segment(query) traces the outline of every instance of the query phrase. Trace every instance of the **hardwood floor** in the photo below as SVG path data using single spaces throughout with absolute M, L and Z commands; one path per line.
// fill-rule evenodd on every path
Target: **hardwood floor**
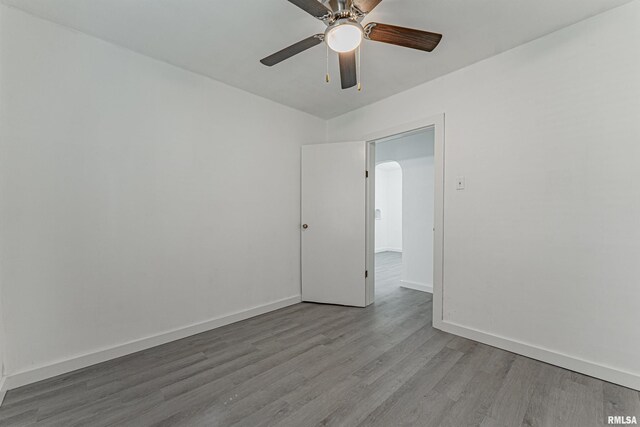
M 438 331 L 431 327 L 431 295 L 398 287 L 401 255 L 392 253 L 378 254 L 376 303 L 365 309 L 303 303 L 165 345 L 10 391 L 0 409 L 0 426 L 252 426 L 410 426 L 589 426 L 606 425 L 607 415 L 640 415 L 640 393 L 592 378 Z

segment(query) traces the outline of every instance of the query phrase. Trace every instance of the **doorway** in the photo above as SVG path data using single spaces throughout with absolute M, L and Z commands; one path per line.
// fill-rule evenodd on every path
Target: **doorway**
M 399 134 L 374 141 L 375 186 L 374 207 L 375 297 L 385 298 L 403 288 L 421 292 L 426 294 L 416 296 L 432 299 L 434 279 L 434 232 L 435 192 L 435 134 L 433 126 Z
M 432 134 L 431 155 L 396 157 L 402 171 L 402 261 L 399 265 L 400 274 L 393 282 L 407 288 L 412 287 L 423 292 L 431 285 L 433 292 L 433 325 L 437 328 L 442 324 L 444 227 L 444 115 L 440 114 L 372 134 L 360 141 L 342 142 L 306 145 L 302 147 L 301 194 L 301 297 L 303 301 L 364 307 L 373 303 L 375 299 L 375 178 L 376 162 L 383 163 L 385 150 L 394 152 L 397 140 L 428 134 Z M 421 199 L 413 194 L 417 189 L 409 190 L 409 176 L 415 175 L 413 165 L 429 157 L 432 171 L 428 177 L 418 181 L 423 185 L 430 180 L 432 208 L 416 208 L 411 204 Z M 422 247 L 431 245 L 431 252 L 411 250 L 414 235 L 421 236 Z M 407 225 L 408 211 L 422 217 L 415 227 Z M 423 271 L 423 277 L 433 277 L 423 281 L 411 280 L 416 271 Z M 430 237 L 420 232 L 422 226 Z M 424 273 L 424 268 L 430 269 L 432 274 Z M 386 162 L 397 161 L 389 157 Z M 380 151 L 376 157 L 376 145 Z M 415 257 L 416 261 L 407 261 Z

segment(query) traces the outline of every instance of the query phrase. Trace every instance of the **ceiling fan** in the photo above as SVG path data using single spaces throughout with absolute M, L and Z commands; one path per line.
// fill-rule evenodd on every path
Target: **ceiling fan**
M 287 0 L 326 24 L 327 28 L 323 34 L 315 34 L 262 59 L 261 63 L 267 66 L 272 66 L 280 62 L 319 44 L 324 41 L 330 49 L 338 53 L 342 90 L 355 86 L 358 82 L 356 55 L 356 50 L 364 39 L 376 41 L 431 52 L 440 42 L 442 35 L 435 33 L 380 23 L 371 22 L 363 26 L 360 22 L 383 0 Z

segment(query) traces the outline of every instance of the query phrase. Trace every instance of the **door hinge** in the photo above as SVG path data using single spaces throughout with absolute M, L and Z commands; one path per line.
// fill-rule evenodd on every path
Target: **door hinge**
M 365 278 L 368 278 L 368 272 L 366 269 L 365 274 Z
M 365 177 L 368 178 L 369 176 L 369 172 L 367 171 L 365 171 Z

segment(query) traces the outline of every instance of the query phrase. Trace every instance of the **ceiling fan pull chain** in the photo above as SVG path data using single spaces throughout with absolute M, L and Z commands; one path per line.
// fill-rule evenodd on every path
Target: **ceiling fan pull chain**
M 361 83 L 361 44 L 357 49 L 357 80 L 358 84 L 357 88 L 359 92 L 360 92 L 362 88 Z
M 325 79 L 326 83 L 329 83 L 330 81 L 329 68 L 329 48 L 327 44 L 326 47 L 326 74 Z

